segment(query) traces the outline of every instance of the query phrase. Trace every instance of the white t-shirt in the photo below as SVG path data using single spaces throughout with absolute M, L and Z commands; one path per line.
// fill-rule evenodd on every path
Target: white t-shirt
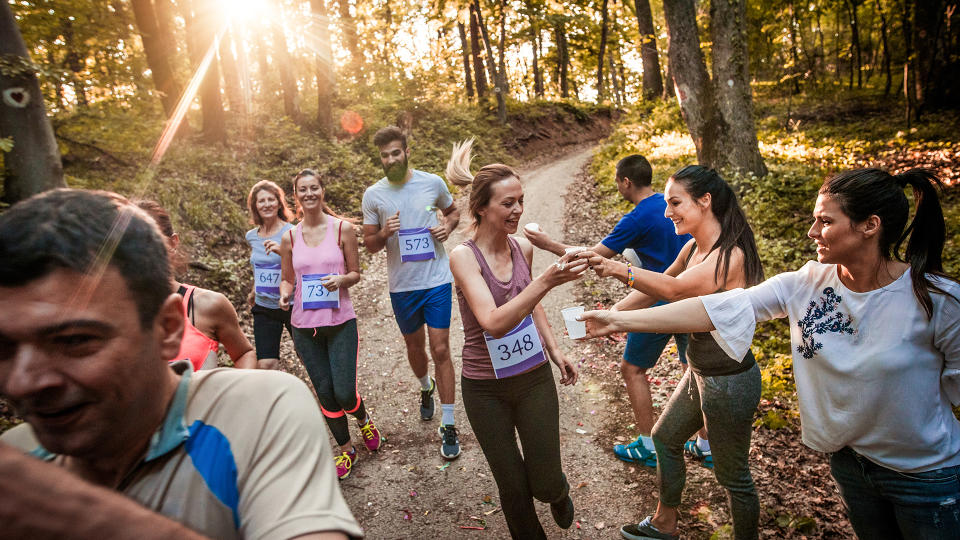
M 366 189 L 362 201 L 363 225 L 373 224 L 382 227 L 390 217 L 400 212 L 401 231 L 435 227 L 439 224 L 436 210 L 449 208 L 453 203 L 453 199 L 443 179 L 436 175 L 413 169 L 411 178 L 402 185 L 391 184 L 385 177 Z M 428 289 L 452 282 L 453 278 L 449 266 L 448 257 L 441 242 L 433 242 L 435 256 L 431 259 L 402 262 L 398 234 L 393 234 L 386 243 L 389 289 L 391 293 Z
M 920 472 L 960 464 L 960 424 L 952 414 L 951 405 L 960 403 L 960 299 L 960 284 L 932 276 L 934 283 L 955 297 L 932 292 L 933 316 L 929 319 L 913 292 L 910 269 L 887 287 L 863 293 L 852 292 L 839 280 L 837 266 L 810 261 L 798 271 L 780 274 L 750 289 L 737 289 L 701 298 L 714 327 L 716 340 L 733 357 L 742 358 L 751 343 L 756 322 L 789 316 L 793 361 L 804 443 L 817 451 L 833 452 L 847 446 L 880 465 L 902 472 Z

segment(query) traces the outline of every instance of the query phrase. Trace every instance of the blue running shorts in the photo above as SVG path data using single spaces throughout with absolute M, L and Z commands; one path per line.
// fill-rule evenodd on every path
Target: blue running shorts
M 626 345 L 623 357 L 626 362 L 643 369 L 648 369 L 654 367 L 672 335 L 670 334 L 642 333 L 628 333 Z M 682 363 L 686 364 L 685 354 L 688 338 L 687 334 L 674 334 L 679 358 Z M 659 302 L 653 306 L 663 305 L 667 302 Z
M 407 335 L 416 332 L 424 324 L 432 328 L 447 329 L 450 325 L 452 306 L 452 285 L 448 283 L 429 289 L 390 293 L 391 302 L 397 323 L 402 334 Z

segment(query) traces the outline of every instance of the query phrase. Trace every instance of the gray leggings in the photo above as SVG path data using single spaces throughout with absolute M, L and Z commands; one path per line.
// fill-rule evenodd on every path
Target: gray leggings
M 699 376 L 688 368 L 653 429 L 652 436 L 656 449 L 660 501 L 668 507 L 679 507 L 685 482 L 684 443 L 703 426 L 704 416 L 709 427 L 709 436 L 716 479 L 727 491 L 736 539 L 758 539 L 759 503 L 748 464 L 748 458 L 754 413 L 759 402 L 761 389 L 760 369 L 755 365 L 748 370 L 738 374 L 722 376 Z

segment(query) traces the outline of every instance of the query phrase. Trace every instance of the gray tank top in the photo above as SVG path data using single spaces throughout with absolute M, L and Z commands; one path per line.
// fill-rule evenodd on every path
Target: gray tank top
M 456 290 L 464 334 L 464 344 L 462 356 L 462 376 L 469 379 L 496 379 L 483 334 L 483 330 L 470 308 L 461 290 L 458 286 Z M 462 244 L 472 249 L 480 268 L 481 274 L 490 291 L 497 307 L 501 306 L 517 295 L 531 283 L 530 268 L 517 241 L 508 235 L 512 261 L 512 275 L 509 281 L 505 282 L 498 279 L 493 273 L 480 250 L 472 240 L 468 240 Z
M 696 332 L 690 333 L 686 353 L 689 367 L 697 374 L 703 376 L 719 376 L 732 375 L 744 372 L 753 367 L 755 360 L 751 349 L 741 362 L 730 357 L 719 345 L 710 332 Z M 687 268 L 696 248 L 695 242 L 684 264 L 684 270 Z M 723 289 L 719 289 L 715 292 L 723 292 Z

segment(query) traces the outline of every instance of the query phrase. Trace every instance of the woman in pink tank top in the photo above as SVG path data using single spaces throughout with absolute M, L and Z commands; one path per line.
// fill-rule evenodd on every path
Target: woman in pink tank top
M 514 238 L 523 209 L 523 190 L 517 175 L 510 167 L 498 164 L 485 166 L 474 177 L 469 171 L 471 141 L 455 148 L 446 170 L 447 179 L 459 185 L 471 185 L 469 206 L 475 221 L 472 238 L 449 253 L 465 335 L 461 386 L 465 411 L 498 486 L 501 506 L 512 538 L 537 539 L 547 538 L 535 510 L 534 499 L 549 503 L 556 525 L 566 529 L 573 523 L 574 509 L 560 459 L 558 396 L 548 358 L 559 367 L 562 385 L 574 385 L 579 374 L 558 346 L 540 302 L 551 288 L 579 277 L 587 267 L 581 261 L 569 262 L 569 255 L 560 260 L 563 266 L 554 264 L 534 280 L 531 275 L 532 246 L 526 238 Z M 519 435 L 523 453 L 516 443 L 515 432 Z
M 368 415 L 357 388 L 357 366 L 359 341 L 356 320 L 348 289 L 360 281 L 358 241 L 352 224 L 332 212 L 324 201 L 324 187 L 318 174 L 306 168 L 297 174 L 292 185 L 301 222 L 282 237 L 279 252 L 281 259 L 280 308 L 291 310 L 294 345 L 309 376 L 319 399 L 323 415 L 340 448 L 335 460 L 339 479 L 345 479 L 349 475 L 358 456 L 351 439 L 346 413 L 356 418 L 366 447 L 371 451 L 379 450 L 382 437 Z

